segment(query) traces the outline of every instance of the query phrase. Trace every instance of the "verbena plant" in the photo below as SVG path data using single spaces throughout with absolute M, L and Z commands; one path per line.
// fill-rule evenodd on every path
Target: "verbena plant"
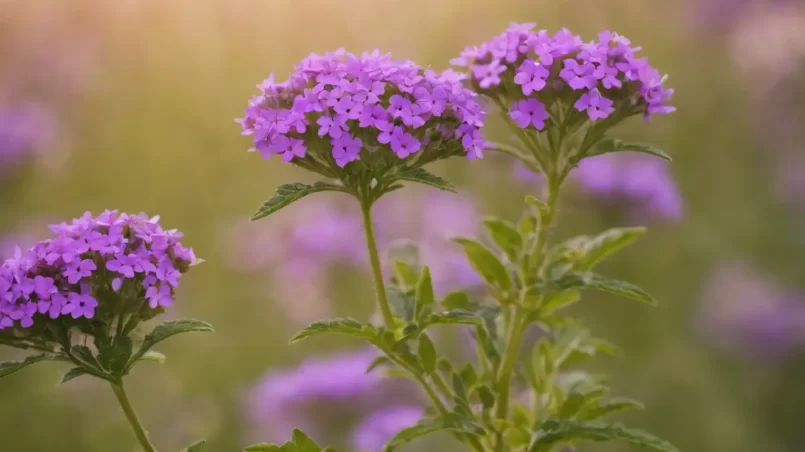
M 341 50 L 304 59 L 286 82 L 265 81 L 240 122 L 264 158 L 278 153 L 282 159 L 325 178 L 313 184 L 282 184 L 252 218 L 261 219 L 302 198 L 318 192 L 337 191 L 353 197 L 360 206 L 382 324 L 341 318 L 316 322 L 295 335 L 290 342 L 325 333 L 340 333 L 366 341 L 383 353 L 367 370 L 406 374 L 420 385 L 430 402 L 427 418 L 397 433 L 384 447 L 389 452 L 428 434 L 445 430 L 468 449 L 478 452 L 556 452 L 583 442 L 620 440 L 663 452 L 677 451 L 672 445 L 647 433 L 606 420 L 613 413 L 642 407 L 638 401 L 611 396 L 605 381 L 576 367 L 588 356 L 619 353 L 615 346 L 598 338 L 563 312 L 587 289 L 609 292 L 649 304 L 656 302 L 643 288 L 596 273 L 597 264 L 642 236 L 644 228 L 621 228 L 551 244 L 549 237 L 562 184 L 581 159 L 606 153 L 632 151 L 669 159 L 665 152 L 647 145 L 626 143 L 608 135 L 613 127 L 631 116 L 671 113 L 670 90 L 663 87 L 663 79 L 625 38 L 606 31 L 589 44 L 565 29 L 553 35 L 529 25 L 514 25 L 482 46 L 468 48 L 453 63 L 469 69 L 467 75 L 451 70 L 439 73 L 376 52 L 357 56 Z M 167 322 L 139 340 L 136 328 L 171 304 L 178 277 L 196 261 L 192 251 L 181 246 L 178 232 L 161 230 L 156 219 L 108 212 L 53 227 L 56 237 L 10 259 L 0 269 L 0 344 L 38 351 L 23 361 L 0 363 L 0 378 L 45 359 L 72 363 L 63 381 L 86 375 L 109 381 L 144 451 L 155 452 L 123 389 L 123 379 L 139 361 L 164 359 L 150 348 L 161 340 L 184 331 L 211 331 L 209 324 L 194 320 Z M 455 157 L 481 158 L 484 151 L 502 152 L 515 158 L 544 179 L 544 199 L 528 196 L 525 212 L 516 223 L 494 218 L 484 221 L 489 241 L 454 238 L 487 286 L 484 297 L 457 291 L 436 299 L 428 266 L 421 266 L 415 249 L 395 250 L 392 275 L 384 275 L 373 229 L 372 207 L 382 196 L 412 182 L 454 192 L 454 186 L 424 169 L 428 163 Z M 477 361 L 456 366 L 438 352 L 428 333 L 438 324 L 472 327 Z M 481 103 L 495 105 L 517 139 L 513 144 L 489 143 L 480 133 L 486 113 Z M 257 444 L 246 451 L 314 452 L 324 450 L 298 429 L 284 445 Z M 541 331 L 540 338 L 528 353 L 522 353 L 525 331 L 534 325 Z M 201 441 L 186 450 L 198 452 L 205 446 Z

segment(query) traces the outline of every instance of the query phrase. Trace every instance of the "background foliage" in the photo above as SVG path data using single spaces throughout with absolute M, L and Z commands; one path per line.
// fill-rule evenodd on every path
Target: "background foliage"
M 758 56 L 738 38 L 743 21 L 710 23 L 703 0 L 652 2 L 636 0 L 521 1 L 325 0 L 141 1 L 4 1 L 0 2 L 0 64 L 0 82 L 16 63 L 10 50 L 20 45 L 75 62 L 83 82 L 80 92 L 58 104 L 60 129 L 45 154 L 0 180 L 0 232 L 45 234 L 45 222 L 109 208 L 162 215 L 162 224 L 185 231 L 185 242 L 207 261 L 184 280 L 172 315 L 200 317 L 216 325 L 217 334 L 176 339 L 165 346 L 166 366 L 141 366 L 129 382 L 130 394 L 157 443 L 176 450 L 197 438 L 210 437 L 210 450 L 234 450 L 260 435 L 248 428 L 244 413 L 247 393 L 268 368 L 298 363 L 304 354 L 331 351 L 354 342 L 330 338 L 286 346 L 296 327 L 277 301 L 267 296 L 262 275 L 239 272 L 227 265 L 232 225 L 243 221 L 280 183 L 305 177 L 289 166 L 245 153 L 248 143 L 231 120 L 240 115 L 256 84 L 274 70 L 281 79 L 305 55 L 342 46 L 356 52 L 377 48 L 442 69 L 465 45 L 481 42 L 513 21 L 536 21 L 549 30 L 566 26 L 588 38 L 609 27 L 631 38 L 660 70 L 669 73 L 679 111 L 648 126 L 621 129 L 624 138 L 649 141 L 674 155 L 672 170 L 685 199 L 686 211 L 682 222 L 657 222 L 637 245 L 608 264 L 607 273 L 636 282 L 662 301 L 654 311 L 594 294 L 576 311 L 596 333 L 624 347 L 626 361 L 597 361 L 598 369 L 611 374 L 615 392 L 645 401 L 648 410 L 629 420 L 689 451 L 795 451 L 805 445 L 801 427 L 805 394 L 799 382 L 805 371 L 802 348 L 774 361 L 736 349 L 715 348 L 708 339 L 715 328 L 700 320 L 702 293 L 710 274 L 722 263 L 740 259 L 783 286 L 802 291 L 805 212 L 805 189 L 794 189 L 794 198 L 781 196 L 779 169 L 797 160 L 796 127 L 780 131 L 780 122 L 796 125 L 803 117 L 802 94 L 784 86 L 802 86 L 796 75 L 778 76 L 782 88 L 757 75 L 780 68 L 773 58 L 760 59 L 753 67 L 742 60 Z M 46 363 L 36 372 L 22 372 L 0 384 L 0 434 L 6 451 L 21 452 L 57 449 L 94 452 L 114 450 L 130 433 L 109 391 L 90 379 L 56 389 L 58 365 Z M 474 195 L 482 212 L 516 219 L 523 195 L 536 188 L 512 179 L 512 162 L 495 154 L 482 161 L 454 163 L 433 169 Z M 327 296 L 334 314 L 364 317 L 371 313 L 373 291 L 368 275 L 336 265 L 337 282 Z M 558 237 L 623 225 L 625 218 L 570 195 L 560 201 Z M 792 38 L 759 53 L 782 52 L 785 62 L 805 60 L 789 53 L 798 41 Z M 748 30 L 755 40 L 771 41 L 774 21 Z M 47 88 L 59 92 L 66 80 L 54 75 Z M 50 100 L 52 92 L 37 87 L 32 93 Z M 744 2 L 735 0 L 721 11 L 737 11 Z M 46 57 L 36 70 L 53 70 Z

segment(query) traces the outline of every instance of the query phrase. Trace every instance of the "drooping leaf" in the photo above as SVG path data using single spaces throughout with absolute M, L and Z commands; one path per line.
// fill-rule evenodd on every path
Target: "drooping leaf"
M 523 244 L 523 238 L 517 230 L 515 226 L 503 220 L 495 218 L 487 218 L 484 222 L 490 237 L 497 246 L 506 253 L 512 262 L 516 262 L 518 257 L 522 250 Z
M 364 324 L 352 318 L 335 318 L 335 319 L 316 321 L 306 328 L 298 332 L 290 339 L 290 344 L 314 335 L 325 333 L 334 333 L 343 334 L 363 339 L 375 344 L 379 342 L 378 332 L 373 326 Z
M 479 325 L 483 324 L 483 318 L 474 312 L 460 309 L 447 310 L 449 311 L 431 313 L 423 321 L 424 325 L 443 324 L 464 324 Z
M 612 279 L 593 273 L 572 273 L 564 276 L 558 280 L 553 281 L 553 284 L 561 290 L 573 289 L 590 288 L 611 293 L 646 303 L 650 305 L 656 305 L 657 301 L 643 289 L 633 284 L 626 282 Z
M 279 210 L 308 195 L 320 192 L 329 191 L 343 191 L 343 187 L 329 183 L 319 181 L 311 185 L 300 183 L 291 183 L 283 184 L 277 187 L 273 195 L 263 203 L 256 213 L 252 215 L 251 220 L 254 221 L 265 217 Z
M 477 436 L 484 434 L 484 430 L 479 426 L 458 415 L 450 413 L 444 416 L 436 418 L 423 420 L 411 427 L 401 430 L 390 440 L 386 444 L 383 450 L 385 452 L 392 452 L 399 447 L 429 434 L 445 430 L 465 434 Z
M 428 185 L 444 191 L 456 193 L 457 191 L 453 184 L 433 174 L 422 168 L 408 168 L 398 173 L 393 177 L 398 180 L 406 181 Z
M 476 241 L 464 238 L 456 238 L 453 240 L 463 246 L 466 255 L 474 269 L 491 285 L 505 291 L 509 291 L 512 285 L 511 278 L 506 268 L 496 256 L 485 247 Z
M 187 447 L 183 452 L 203 452 L 205 449 L 206 444 L 206 440 L 203 440 L 196 442 Z
M 434 345 L 427 335 L 423 333 L 419 338 L 419 348 L 418 350 L 421 363 L 426 374 L 430 375 L 436 370 L 437 358 L 438 356 Z
M 586 408 L 579 414 L 578 418 L 589 420 L 596 420 L 615 413 L 630 410 L 643 410 L 644 408 L 643 404 L 638 401 L 632 399 L 619 397 L 615 397 L 599 400 L 595 405 Z
M 618 139 L 606 138 L 597 143 L 584 157 L 591 157 L 604 154 L 618 152 L 637 152 L 652 155 L 668 161 L 673 160 L 665 151 L 645 143 L 626 143 Z
M 0 378 L 3 378 L 15 373 L 31 365 L 44 361 L 52 360 L 54 356 L 43 352 L 42 354 L 30 355 L 23 359 L 16 361 L 6 361 L 0 362 Z
M 64 375 L 59 384 L 63 384 L 68 382 L 79 377 L 86 375 L 91 375 L 86 369 L 79 367 L 72 368 Z
M 527 452 L 547 452 L 553 450 L 554 446 L 585 441 L 599 442 L 612 441 L 622 441 L 660 452 L 680 452 L 673 445 L 648 433 L 641 430 L 627 428 L 617 425 L 596 421 L 553 419 L 543 423 L 538 431 L 534 433 Z
M 130 370 L 135 363 L 139 360 L 155 345 L 175 335 L 190 332 L 211 332 L 215 329 L 208 323 L 194 319 L 180 319 L 182 320 L 169 321 L 157 326 L 149 333 L 145 337 L 138 351 L 132 355 L 126 367 L 126 371 Z
M 632 243 L 645 234 L 646 230 L 644 227 L 632 227 L 628 228 L 616 228 L 610 229 L 596 236 L 591 238 L 584 243 L 582 251 L 583 257 L 576 265 L 577 271 L 589 271 L 601 261 Z

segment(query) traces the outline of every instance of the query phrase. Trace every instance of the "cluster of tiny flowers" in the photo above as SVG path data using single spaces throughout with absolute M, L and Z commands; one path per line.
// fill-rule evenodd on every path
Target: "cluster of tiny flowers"
M 663 87 L 664 79 L 659 72 L 648 64 L 647 59 L 634 56 L 639 48 L 632 47 L 629 39 L 607 31 L 600 33 L 597 41 L 585 42 L 565 28 L 552 36 L 545 30 L 534 31 L 535 24 L 513 24 L 503 33 L 482 45 L 465 48 L 460 57 L 451 61 L 453 65 L 469 67 L 471 79 L 480 93 L 495 96 L 502 94 L 511 102 L 508 116 L 522 128 L 544 129 L 550 117 L 551 103 L 558 98 L 569 98 L 577 111 L 586 113 L 591 121 L 607 118 L 620 108 L 626 109 L 629 114 L 641 112 L 648 118 L 653 114 L 666 114 L 675 110 L 668 103 L 674 91 Z
M 484 143 L 480 130 L 484 115 L 472 92 L 462 86 L 460 75 L 451 70 L 440 73 L 422 68 L 410 61 L 403 62 L 392 60 L 389 54 L 382 55 L 377 51 L 358 56 L 340 50 L 320 56 L 313 53 L 301 62 L 286 82 L 275 83 L 273 75 L 258 86 L 262 92 L 250 101 L 244 118 L 240 119 L 244 135 L 253 135 L 255 149 L 266 158 L 277 153 L 287 162 L 305 157 L 310 150 L 329 154 L 339 167 L 360 159 L 361 151 L 388 148 L 401 158 L 454 143 L 464 149 L 469 158 L 481 157 Z
M 101 293 L 120 292 L 123 287 L 132 288 L 137 297 L 146 300 L 151 308 L 170 306 L 173 301 L 173 292 L 181 275 L 196 259 L 192 249 L 183 247 L 179 242 L 182 234 L 175 230 L 164 230 L 158 223 L 159 217 L 148 218 L 145 214 L 136 215 L 120 214 L 116 211 L 107 211 L 95 218 L 89 212 L 68 224 L 64 222 L 50 227 L 56 237 L 39 242 L 26 252 L 17 249 L 14 255 L 0 266 L 0 329 L 18 326 L 28 328 L 38 321 L 68 316 L 74 319 L 95 317 Z

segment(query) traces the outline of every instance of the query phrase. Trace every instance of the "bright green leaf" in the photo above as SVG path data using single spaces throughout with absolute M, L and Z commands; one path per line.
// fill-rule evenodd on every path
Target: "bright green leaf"
M 416 318 L 419 318 L 423 311 L 423 307 L 433 305 L 435 302 L 435 298 L 431 275 L 430 272 L 429 267 L 425 266 L 422 271 L 416 287 Z
M 393 176 L 397 180 L 401 180 L 428 185 L 442 190 L 457 193 L 455 186 L 451 183 L 433 174 L 422 168 L 409 168 L 400 172 Z
M 628 228 L 618 228 L 610 229 L 596 236 L 591 238 L 584 243 L 582 251 L 584 257 L 576 265 L 577 271 L 589 271 L 601 261 L 632 243 L 645 234 L 646 229 L 642 227 L 632 227 Z
M 426 435 L 437 432 L 446 430 L 464 434 L 479 436 L 484 434 L 483 428 L 469 421 L 465 418 L 461 416 L 453 414 L 448 414 L 438 418 L 424 420 L 411 427 L 401 430 L 390 440 L 386 444 L 383 450 L 385 452 L 392 452 L 399 447 Z
M 140 357 L 140 361 L 150 361 L 162 364 L 166 361 L 166 356 L 158 351 L 150 350 Z
M 374 344 L 379 341 L 378 332 L 373 326 L 363 324 L 356 320 L 351 318 L 335 318 L 335 319 L 316 321 L 306 328 L 298 332 L 291 338 L 290 343 L 293 343 L 310 336 L 325 333 L 335 333 L 348 335 L 364 339 Z
M 593 273 L 582 273 L 578 274 L 569 274 L 553 282 L 561 290 L 585 288 L 592 288 L 597 290 L 611 293 L 646 303 L 652 305 L 656 305 L 657 301 L 649 294 L 641 288 L 633 284 L 622 281 L 612 279 Z
M 547 316 L 574 304 L 580 299 L 580 294 L 576 291 L 565 291 L 548 295 L 544 301 L 538 312 L 539 316 Z
M 408 263 L 403 261 L 395 260 L 393 263 L 396 277 L 398 278 L 398 284 L 404 285 L 406 288 L 411 287 L 415 287 L 418 281 L 418 275 L 416 269 Z
M 381 366 L 384 366 L 392 364 L 391 360 L 384 356 L 379 356 L 374 359 L 365 372 L 366 374 L 370 373 L 377 368 Z
M 51 360 L 55 357 L 50 354 L 43 353 L 43 354 L 32 355 L 28 356 L 22 360 L 16 361 L 6 361 L 0 362 L 0 378 L 4 378 L 29 366 L 44 361 Z
M 463 292 L 449 292 L 444 298 L 441 303 L 444 308 L 449 310 L 456 309 L 468 310 L 472 307 L 472 303 L 469 297 L 470 296 Z
M 455 241 L 463 246 L 466 255 L 474 269 L 491 285 L 505 291 L 510 291 L 512 283 L 510 276 L 506 268 L 494 254 L 485 247 L 476 241 L 464 238 L 456 238 Z
M 437 358 L 437 353 L 434 345 L 427 335 L 423 333 L 419 338 L 419 347 L 418 352 L 424 370 L 426 374 L 430 375 L 436 370 Z
M 680 452 L 673 445 L 650 434 L 641 430 L 627 428 L 620 426 L 597 421 L 569 420 L 550 420 L 543 423 L 540 428 L 533 436 L 527 452 L 547 452 L 553 450 L 554 446 L 585 441 L 599 442 L 612 441 L 623 441 L 660 452 Z
M 184 452 L 203 452 L 205 448 L 206 444 L 206 440 L 203 440 L 196 442 L 186 448 Z
M 592 420 L 599 419 L 615 413 L 630 410 L 643 410 L 644 408 L 643 404 L 635 400 L 627 398 L 615 397 L 596 401 L 598 402 L 594 406 L 585 408 L 579 416 L 581 419 Z
M 310 194 L 327 191 L 343 191 L 343 187 L 336 185 L 319 181 L 311 185 L 300 183 L 291 183 L 283 184 L 277 187 L 274 194 L 267 200 L 263 203 L 256 213 L 252 215 L 251 220 L 254 221 L 265 217 L 277 211 Z
M 213 327 L 208 323 L 194 319 L 180 319 L 182 320 L 169 321 L 157 326 L 149 333 L 145 337 L 139 349 L 131 358 L 126 367 L 126 371 L 130 370 L 133 365 L 139 360 L 155 345 L 175 335 L 190 332 L 209 332 L 214 331 Z
M 608 153 L 621 152 L 636 152 L 648 154 L 670 161 L 673 159 L 664 151 L 645 143 L 626 143 L 618 139 L 606 138 L 597 143 L 584 157 L 591 157 Z
M 522 250 L 523 244 L 523 239 L 516 229 L 516 227 L 508 222 L 495 218 L 489 218 L 484 220 L 484 224 L 489 232 L 490 237 L 497 246 L 506 253 L 512 262 L 516 262 L 518 257 Z

